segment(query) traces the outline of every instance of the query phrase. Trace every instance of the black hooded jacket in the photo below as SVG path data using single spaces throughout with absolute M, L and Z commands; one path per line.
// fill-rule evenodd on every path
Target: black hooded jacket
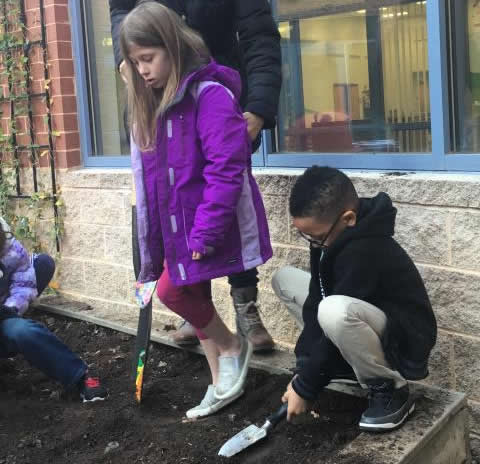
M 342 295 L 356 298 L 371 303 L 383 311 L 388 319 L 382 342 L 386 360 L 408 380 L 420 380 L 428 375 L 428 358 L 436 340 L 436 320 L 422 279 L 412 260 L 405 251 L 393 238 L 396 212 L 388 195 L 382 192 L 373 198 L 360 200 L 357 223 L 354 227 L 347 228 L 323 254 L 319 248 L 311 248 L 310 264 L 312 277 L 310 282 L 309 293 L 303 308 L 304 329 L 299 338 L 295 351 L 297 356 L 308 357 L 308 361 L 294 380 L 293 387 L 298 394 L 306 399 L 313 399 L 345 362 L 338 350 L 324 334 L 317 320 L 318 307 L 324 295 Z
M 242 108 L 264 118 L 264 128 L 269 129 L 275 126 L 281 82 L 281 61 L 280 36 L 272 15 L 268 0 L 156 0 L 175 11 L 186 20 L 187 24 L 201 34 L 216 61 L 239 71 L 242 77 L 243 87 L 241 101 Z M 115 62 L 118 67 L 122 60 L 119 40 L 120 26 L 123 19 L 139 2 L 135 0 L 109 0 Z

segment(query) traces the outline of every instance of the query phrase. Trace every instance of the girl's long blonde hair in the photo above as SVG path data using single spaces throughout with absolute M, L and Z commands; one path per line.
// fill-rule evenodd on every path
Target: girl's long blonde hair
M 120 43 L 122 54 L 127 65 L 128 79 L 128 98 L 129 120 L 135 142 L 141 150 L 145 151 L 154 148 L 156 142 L 157 128 L 157 121 L 172 103 L 182 79 L 190 72 L 201 67 L 209 62 L 210 56 L 208 49 L 200 35 L 187 26 L 181 18 L 172 10 L 158 3 L 149 1 L 142 3 L 126 16 L 122 24 L 120 32 Z M 163 89 L 154 89 L 147 86 L 129 57 L 129 50 L 132 45 L 143 47 L 161 47 L 165 49 L 171 64 L 171 72 L 166 84 Z

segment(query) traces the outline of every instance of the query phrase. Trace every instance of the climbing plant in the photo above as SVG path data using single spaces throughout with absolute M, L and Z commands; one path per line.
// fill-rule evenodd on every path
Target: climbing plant
M 36 24 L 29 25 L 38 37 L 33 37 L 27 25 L 24 0 L 0 0 L 0 214 L 10 223 L 16 237 L 27 243 L 34 252 L 55 248 L 59 252 L 59 238 L 63 232 L 62 219 L 62 202 L 56 180 L 54 149 L 54 140 L 58 133 L 52 129 L 52 122 L 50 108 L 52 103 L 49 86 L 46 35 L 43 0 L 39 0 L 39 17 Z M 44 67 L 39 79 L 33 80 L 31 61 L 33 56 L 42 58 L 39 64 L 36 60 L 35 65 Z M 56 247 L 47 246 L 53 241 Z M 38 115 L 39 105 L 43 114 Z

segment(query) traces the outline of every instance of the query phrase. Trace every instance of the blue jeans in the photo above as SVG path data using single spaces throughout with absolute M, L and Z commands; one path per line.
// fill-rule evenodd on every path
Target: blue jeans
M 20 318 L 13 318 L 0 321 L 0 357 L 12 357 L 21 353 L 29 363 L 43 372 L 48 376 L 60 382 L 67 388 L 74 386 L 85 374 L 87 370 L 86 364 L 44 326 L 36 321 Z M 33 263 L 36 273 L 38 294 L 40 295 L 52 278 L 55 268 L 53 259 L 47 255 L 39 255 L 33 258 Z

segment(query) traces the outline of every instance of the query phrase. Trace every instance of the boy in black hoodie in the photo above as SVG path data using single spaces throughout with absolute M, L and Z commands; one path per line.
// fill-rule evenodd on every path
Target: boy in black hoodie
M 369 406 L 360 419 L 360 428 L 369 431 L 392 430 L 402 425 L 415 406 L 413 397 L 409 393 L 408 380 L 419 380 L 428 376 L 428 357 L 436 341 L 436 322 L 424 284 L 413 262 L 400 245 L 393 239 L 396 210 L 387 194 L 381 192 L 374 198 L 359 198 L 349 178 L 337 169 L 314 166 L 298 178 L 290 197 L 290 213 L 293 218 L 293 224 L 310 244 L 310 274 L 292 267 L 285 267 L 275 273 L 272 284 L 276 293 L 289 309 L 303 329 L 296 346 L 297 373 L 281 400 L 288 403 L 288 418 L 306 411 L 307 402 L 314 399 L 324 386 L 333 381 L 358 381 L 362 387 L 369 389 Z

